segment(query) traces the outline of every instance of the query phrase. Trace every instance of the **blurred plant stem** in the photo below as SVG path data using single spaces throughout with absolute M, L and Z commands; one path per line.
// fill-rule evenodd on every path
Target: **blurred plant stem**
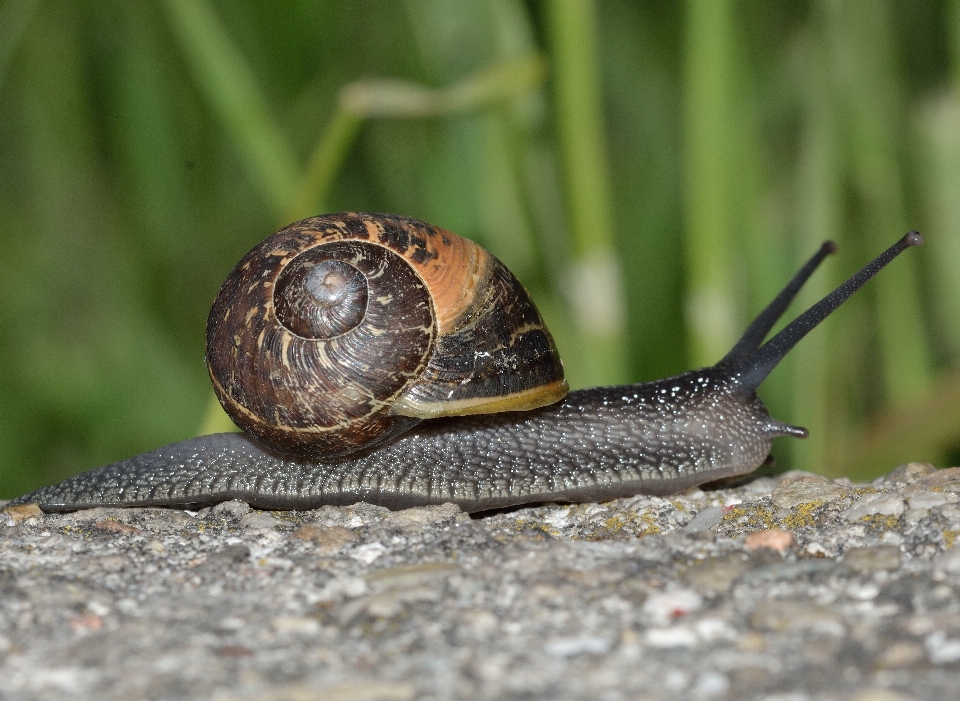
M 861 0 L 841 3 L 824 0 L 825 31 L 837 106 L 841 120 L 851 179 L 862 202 L 862 239 L 870 244 L 864 255 L 874 255 L 915 225 L 908 216 L 901 169 L 905 115 L 902 111 L 902 87 L 895 77 L 893 46 L 893 5 L 888 1 Z M 889 270 L 882 285 L 873 286 L 871 294 L 876 301 L 875 314 L 879 338 L 884 390 L 893 401 L 900 401 L 928 387 L 932 379 L 932 354 L 924 332 L 920 297 L 919 256 L 911 256 Z M 862 362 L 862 358 L 854 358 L 854 367 Z
M 694 367 L 707 366 L 717 361 L 731 348 L 738 335 L 737 316 L 734 300 L 734 260 L 730 250 L 733 242 L 735 189 L 740 186 L 734 165 L 737 158 L 733 112 L 732 3 L 727 0 L 689 0 L 685 43 L 686 129 L 686 214 L 685 243 L 687 267 L 687 317 L 690 333 L 690 354 Z
M 297 165 L 289 144 L 274 122 L 267 102 L 250 67 L 223 27 L 208 0 L 165 0 L 170 21 L 202 94 L 206 97 L 213 112 L 228 131 L 241 157 L 245 161 L 249 175 L 257 181 L 269 205 L 279 212 L 283 210 L 296 181 Z
M 947 0 L 946 7 L 946 17 L 948 48 L 950 59 L 950 68 L 952 75 L 952 83 L 955 90 L 960 89 L 960 0 Z
M 927 101 L 917 113 L 917 123 L 920 166 L 918 172 L 927 219 L 923 224 L 938 252 L 927 256 L 925 272 L 934 295 L 930 302 L 941 342 L 945 344 L 947 354 L 952 358 L 960 358 L 960 0 L 954 0 L 949 4 L 948 21 L 948 34 L 951 51 L 951 82 L 947 89 Z
M 626 381 L 627 373 L 623 287 L 621 264 L 614 249 L 614 225 L 606 149 L 597 46 L 596 10 L 592 0 L 552 0 L 547 3 L 548 37 L 554 70 L 552 75 L 556 122 L 562 161 L 573 258 L 570 264 L 568 298 L 583 341 L 589 348 L 589 355 L 584 360 L 586 370 L 583 380 L 588 385 L 614 384 Z
M 803 252 L 814 250 L 825 240 L 840 240 L 842 231 L 841 170 L 836 119 L 832 111 L 828 92 L 822 88 L 828 81 L 821 36 L 812 32 L 806 36 L 803 46 L 804 65 L 802 101 L 804 112 L 804 127 L 801 137 L 797 179 L 796 209 L 803 214 L 797 217 L 799 238 Z M 793 351 L 793 386 L 802 390 L 792 392 L 792 419 L 809 429 L 810 437 L 803 441 L 792 441 L 790 445 L 794 468 L 816 472 L 823 465 L 831 432 L 828 400 L 831 384 L 822 369 L 829 365 L 824 362 L 833 336 L 834 319 L 827 319 Z M 819 273 L 806 283 L 799 296 L 797 307 L 808 308 L 830 291 L 833 262 L 828 259 Z
M 531 54 L 514 59 L 497 62 L 444 88 L 434 89 L 406 81 L 383 79 L 362 80 L 349 84 L 341 90 L 335 111 L 314 149 L 305 173 L 288 206 L 283 221 L 291 222 L 325 210 L 324 201 L 331 186 L 358 134 L 364 120 L 372 118 L 424 118 L 483 110 L 539 89 L 546 77 L 546 60 L 539 54 Z
M 8 0 L 0 6 L 0 87 L 2 87 L 10 61 L 37 5 L 39 0 Z

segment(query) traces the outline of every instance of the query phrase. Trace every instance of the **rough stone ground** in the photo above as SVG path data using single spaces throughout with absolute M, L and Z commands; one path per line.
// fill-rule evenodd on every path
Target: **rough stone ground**
M 912 463 L 867 486 L 794 473 L 733 488 L 665 498 L 639 497 L 600 504 L 527 508 L 475 519 L 449 505 L 395 512 L 367 505 L 302 512 L 259 512 L 233 501 L 195 513 L 160 509 L 98 509 L 63 515 L 41 515 L 34 506 L 0 510 L 0 699 L 258 699 L 270 701 L 452 699 L 511 699 L 865 701 L 960 698 L 960 547 L 960 467 L 942 471 Z

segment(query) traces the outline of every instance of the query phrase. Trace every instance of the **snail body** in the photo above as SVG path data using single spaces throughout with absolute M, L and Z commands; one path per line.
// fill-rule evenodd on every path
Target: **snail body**
M 207 321 L 208 363 L 215 390 L 228 413 L 247 433 L 202 435 L 84 473 L 14 500 L 55 512 L 107 505 L 196 506 L 239 498 L 258 508 L 302 509 L 364 501 L 397 509 L 452 501 L 471 512 L 535 502 L 603 500 L 640 493 L 669 495 L 707 482 L 751 472 L 766 460 L 776 436 L 806 437 L 807 430 L 772 419 L 755 390 L 796 343 L 901 251 L 923 241 L 912 231 L 767 342 L 762 341 L 808 277 L 835 247 L 826 242 L 717 365 L 649 383 L 579 390 L 568 394 L 552 339 L 525 291 L 501 263 L 477 245 L 419 221 L 389 215 L 337 214 L 300 221 L 262 242 L 236 266 L 224 285 Z M 369 370 L 371 358 L 390 354 L 403 356 L 398 369 Z M 362 299 L 360 314 L 328 303 L 359 294 Z M 334 397 L 333 410 L 317 409 L 318 397 Z M 400 290 L 380 286 L 388 278 L 410 285 Z M 332 366 L 335 358 L 354 361 L 348 370 Z M 387 318 L 407 323 L 399 331 L 385 325 Z M 362 382 L 370 376 L 383 381 L 376 390 Z M 306 288 L 313 301 L 301 302 L 297 288 Z

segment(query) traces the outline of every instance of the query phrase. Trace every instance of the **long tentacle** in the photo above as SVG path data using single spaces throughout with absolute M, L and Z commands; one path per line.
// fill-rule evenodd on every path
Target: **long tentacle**
M 765 344 L 741 361 L 735 370 L 739 376 L 737 381 L 744 395 L 753 393 L 782 359 L 801 339 L 821 322 L 878 272 L 909 247 L 922 245 L 924 239 L 917 231 L 911 231 L 842 284 L 836 289 L 798 317 Z

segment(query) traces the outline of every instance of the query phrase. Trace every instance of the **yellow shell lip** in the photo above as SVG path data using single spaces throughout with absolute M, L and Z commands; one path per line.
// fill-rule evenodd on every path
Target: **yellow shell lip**
M 460 416 L 497 413 L 511 411 L 526 411 L 552 404 L 565 397 L 569 390 L 567 380 L 561 379 L 549 384 L 502 396 L 466 398 L 448 402 L 418 402 L 402 395 L 392 406 L 389 413 L 393 415 L 399 415 L 427 419 L 449 416 Z

